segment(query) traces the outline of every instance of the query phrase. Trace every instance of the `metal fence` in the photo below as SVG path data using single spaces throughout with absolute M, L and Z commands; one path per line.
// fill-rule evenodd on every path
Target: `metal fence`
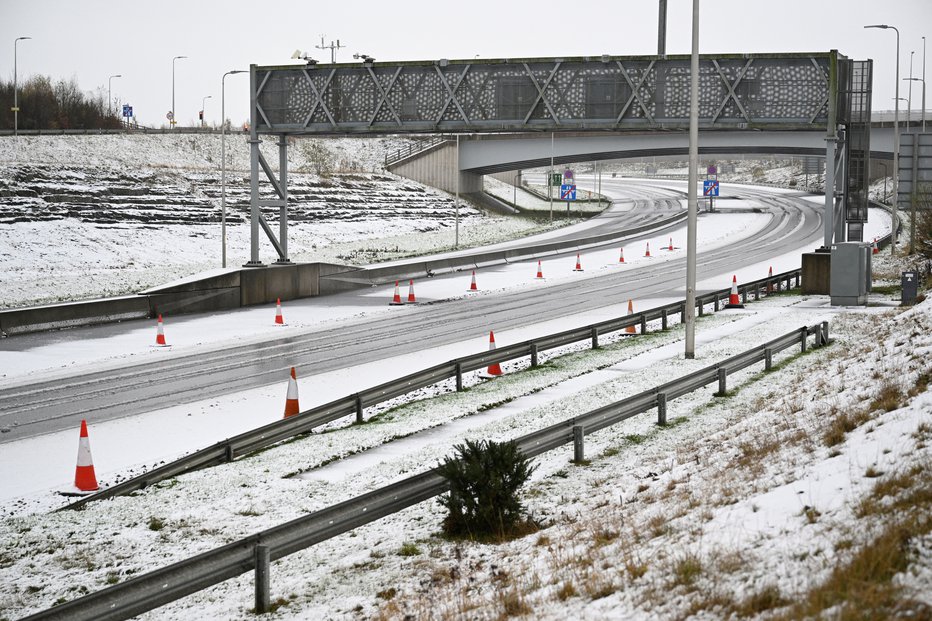
M 256 571 L 256 612 L 267 612 L 269 600 L 269 563 L 438 495 L 449 489 L 447 483 L 434 469 L 304 516 L 221 547 L 30 616 L 28 620 L 66 619 L 70 621 L 92 620 L 99 621 L 128 619 L 249 571 Z M 727 376 L 763 361 L 770 370 L 774 354 L 798 345 L 803 353 L 807 350 L 809 337 L 814 336 L 813 347 L 829 344 L 828 322 L 800 328 L 721 362 L 622 400 L 515 439 L 516 444 L 530 458 L 573 442 L 579 456 L 584 436 L 639 414 L 657 410 L 658 424 L 666 425 L 666 406 L 669 401 L 710 384 L 718 383 L 718 395 L 725 395 Z

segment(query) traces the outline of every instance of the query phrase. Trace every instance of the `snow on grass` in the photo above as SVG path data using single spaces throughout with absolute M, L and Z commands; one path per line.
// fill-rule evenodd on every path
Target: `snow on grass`
M 729 378 L 730 396 L 716 399 L 708 388 L 668 404 L 669 427 L 657 428 L 650 413 L 587 437 L 588 466 L 570 465 L 571 447 L 537 458 L 540 467 L 527 493 L 528 505 L 545 530 L 514 542 L 494 546 L 443 541 L 436 536 L 442 516 L 437 503 L 431 500 L 273 564 L 272 599 L 283 598 L 279 616 L 323 619 L 470 614 L 493 617 L 520 603 L 537 618 L 628 616 L 667 618 L 706 608 L 719 614 L 772 584 L 781 599 L 792 600 L 811 587 L 863 540 L 854 505 L 873 480 L 869 466 L 885 474 L 929 455 L 910 436 L 930 416 L 927 392 L 901 398 L 906 407 L 886 413 L 865 406 L 883 381 L 899 381 L 905 395 L 920 373 L 929 373 L 927 357 L 932 350 L 932 302 L 908 311 L 850 311 L 827 308 L 824 299 L 775 296 L 739 313 L 721 313 L 700 320 L 700 359 L 680 360 L 677 329 L 555 359 L 538 368 L 383 412 L 371 423 L 319 433 L 232 464 L 179 477 L 134 496 L 92 505 L 82 512 L 8 518 L 1 527 L 0 570 L 8 614 L 19 615 L 181 559 L 432 466 L 464 437 L 508 438 L 635 393 L 783 333 L 831 315 L 834 345 L 799 356 L 787 351 L 783 369 L 760 379 L 758 369 Z M 455 418 L 464 420 L 499 410 L 479 427 L 437 434 L 412 453 L 379 456 L 351 472 L 306 479 L 285 476 L 383 442 Z M 160 609 L 143 618 L 184 619 L 196 608 L 203 619 L 246 618 L 252 605 L 250 574 Z M 869 418 L 830 447 L 822 441 L 833 414 L 854 407 L 865 409 Z M 40 565 L 32 560 L 41 553 L 48 560 Z

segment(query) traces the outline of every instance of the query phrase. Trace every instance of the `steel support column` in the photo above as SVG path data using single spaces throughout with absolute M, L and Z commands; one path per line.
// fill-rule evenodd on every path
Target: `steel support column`
M 259 267 L 263 265 L 259 260 L 259 220 L 260 216 L 259 195 L 259 147 L 260 143 L 257 131 L 258 120 L 257 109 L 257 101 L 256 74 L 254 66 L 250 72 L 250 136 L 249 140 L 250 150 L 250 244 L 251 247 L 250 259 L 243 267 Z
M 280 134 L 278 145 L 279 149 L 279 189 L 281 202 L 279 220 L 279 243 L 281 255 L 276 264 L 286 264 L 290 263 L 288 252 L 288 245 L 287 241 L 288 229 L 288 188 L 287 184 L 288 174 L 287 147 L 287 140 L 285 134 Z
M 835 215 L 835 197 L 834 193 L 835 181 L 836 145 L 837 140 L 836 136 L 832 135 L 826 138 L 825 174 L 824 191 L 825 195 L 824 200 L 823 230 L 824 234 L 823 248 L 830 249 L 833 239 Z

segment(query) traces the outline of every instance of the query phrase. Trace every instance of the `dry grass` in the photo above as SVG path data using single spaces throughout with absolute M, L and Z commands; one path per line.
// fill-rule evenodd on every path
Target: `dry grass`
M 888 412 L 898 409 L 903 404 L 904 398 L 904 394 L 900 385 L 892 380 L 888 379 L 881 384 L 877 395 L 871 402 L 869 406 L 869 411 L 881 410 Z
M 823 442 L 828 447 L 832 447 L 844 442 L 847 433 L 857 428 L 870 420 L 870 411 L 877 409 L 871 406 L 868 410 L 856 409 L 845 411 L 841 411 L 834 406 L 828 413 L 829 420 L 828 427 L 823 434 Z

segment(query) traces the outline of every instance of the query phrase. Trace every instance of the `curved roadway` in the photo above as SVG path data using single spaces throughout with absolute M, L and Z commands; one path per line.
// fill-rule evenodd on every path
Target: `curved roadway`
M 42 381 L 0 391 L 0 426 L 16 414 L 18 424 L 0 436 L 0 444 L 75 426 L 90 413 L 99 421 L 155 410 L 279 382 L 290 366 L 300 366 L 304 376 L 353 366 L 461 341 L 464 334 L 482 334 L 492 316 L 497 330 L 524 327 L 531 316 L 537 321 L 552 320 L 638 298 L 671 297 L 684 289 L 685 257 L 634 269 L 601 274 L 595 277 L 493 295 L 442 302 L 411 308 L 404 314 L 375 316 L 284 338 L 126 367 L 119 371 L 79 373 L 64 381 Z M 740 267 L 782 254 L 788 249 L 818 242 L 822 236 L 821 209 L 797 196 L 776 195 L 748 189 L 737 192 L 744 198 L 753 198 L 774 214 L 766 226 L 756 234 L 727 247 L 699 252 L 698 279 L 735 272 Z M 633 239 L 656 237 L 657 231 Z M 667 199 L 669 190 L 659 194 Z

